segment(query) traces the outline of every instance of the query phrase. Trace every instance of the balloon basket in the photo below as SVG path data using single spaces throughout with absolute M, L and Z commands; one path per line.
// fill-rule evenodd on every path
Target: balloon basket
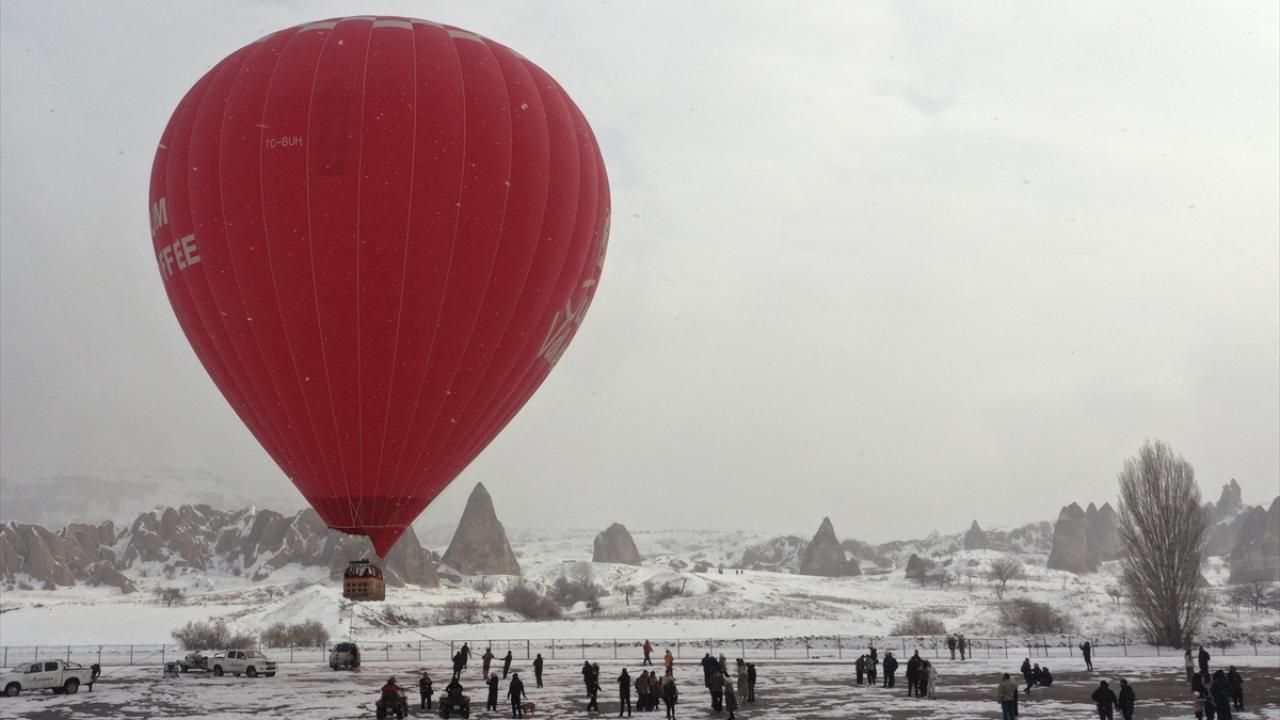
M 350 561 L 343 578 L 343 597 L 349 600 L 360 601 L 385 601 L 385 581 L 381 571 L 378 567 L 366 559 Z

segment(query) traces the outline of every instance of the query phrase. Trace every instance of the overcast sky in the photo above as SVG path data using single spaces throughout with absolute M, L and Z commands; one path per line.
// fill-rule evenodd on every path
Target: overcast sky
M 553 74 L 581 106 L 600 139 L 613 186 L 612 240 L 598 296 L 574 344 L 525 410 L 424 515 L 425 525 L 452 525 L 473 483 L 484 481 L 508 526 L 763 529 L 810 535 L 829 514 L 840 536 L 876 540 L 1046 519 L 1069 501 L 1114 501 L 1119 467 L 1148 438 L 1163 438 L 1192 462 L 1209 500 L 1234 476 L 1250 502 L 1267 502 L 1280 488 L 1280 25 L 1275 2 L 1150 3 L 692 3 L 260 2 L 256 3 L 58 2 L 3 0 L 0 10 L 0 470 L 7 478 L 165 466 L 206 470 L 263 497 L 297 494 L 216 391 L 179 330 L 153 263 L 146 199 L 154 149 L 172 110 L 192 83 L 225 55 L 267 33 L 313 19 L 352 14 L 408 15 L 461 26 L 514 48 Z

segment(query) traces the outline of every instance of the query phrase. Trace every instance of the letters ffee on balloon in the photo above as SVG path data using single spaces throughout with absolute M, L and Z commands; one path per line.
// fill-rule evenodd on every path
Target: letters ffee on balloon
M 582 113 L 548 74 L 513 51 L 468 31 L 414 19 L 356 17 L 315 22 L 274 33 L 231 54 L 196 83 L 176 108 L 157 149 L 150 194 L 153 246 L 168 296 L 193 350 L 240 418 L 330 527 L 370 536 L 379 555 L 384 555 L 412 520 L 471 462 L 521 408 L 564 352 L 582 322 L 598 284 L 608 239 L 609 189 L 600 150 Z

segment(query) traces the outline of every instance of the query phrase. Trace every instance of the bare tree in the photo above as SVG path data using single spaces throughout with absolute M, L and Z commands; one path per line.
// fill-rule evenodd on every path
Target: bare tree
M 1001 557 L 992 561 L 990 568 L 990 578 L 998 584 L 996 592 L 998 598 L 1002 600 L 1008 581 L 1025 578 L 1025 570 L 1022 562 L 1015 558 Z
M 1119 510 L 1120 534 L 1125 548 L 1122 581 L 1138 621 L 1156 642 L 1180 648 L 1198 631 L 1207 607 L 1206 593 L 1199 587 L 1200 567 L 1207 539 L 1207 525 L 1192 465 L 1161 441 L 1149 442 L 1141 448 L 1137 457 L 1126 460 L 1118 477 L 1120 488 Z
M 471 584 L 472 588 L 481 594 L 482 599 L 486 598 L 488 593 L 494 590 L 495 586 L 495 582 L 491 576 L 483 575 L 475 578 Z
M 615 588 L 616 592 L 623 595 L 625 600 L 626 605 L 629 605 L 631 595 L 635 593 L 636 590 L 633 584 L 624 584 Z
M 1267 599 L 1269 588 L 1267 583 L 1260 581 L 1251 581 L 1235 585 L 1229 592 L 1229 599 L 1233 605 L 1241 605 L 1248 606 L 1256 614 Z

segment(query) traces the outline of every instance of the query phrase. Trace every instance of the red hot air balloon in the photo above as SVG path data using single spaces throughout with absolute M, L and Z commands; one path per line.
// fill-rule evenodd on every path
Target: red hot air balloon
M 304 24 L 269 35 L 231 54 L 199 80 L 177 106 L 156 152 L 150 192 L 153 243 L 164 286 L 179 322 L 205 369 L 248 428 L 331 528 L 369 536 L 383 557 L 408 525 L 486 447 L 536 390 L 571 341 L 589 306 L 600 276 L 609 230 L 610 197 L 603 159 L 587 121 L 562 88 L 543 70 L 503 45 L 455 27 L 400 17 L 351 17 Z

